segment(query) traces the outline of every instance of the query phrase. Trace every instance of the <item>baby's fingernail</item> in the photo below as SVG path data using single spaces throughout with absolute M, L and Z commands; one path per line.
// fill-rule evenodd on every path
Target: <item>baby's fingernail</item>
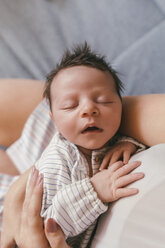
M 139 190 L 137 189 L 132 189 L 132 192 L 135 194 L 139 193 Z
M 138 176 L 138 178 L 142 178 L 146 175 L 143 173 L 139 173 Z
M 58 229 L 58 225 L 55 221 L 54 219 L 50 218 L 49 218 L 46 225 L 47 225 L 47 232 L 51 233 L 55 233 Z

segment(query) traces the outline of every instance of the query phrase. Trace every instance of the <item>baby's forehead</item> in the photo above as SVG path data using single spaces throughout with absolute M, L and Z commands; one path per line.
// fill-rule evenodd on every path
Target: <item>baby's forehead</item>
M 54 83 L 56 83 L 61 80 L 66 80 L 69 78 L 71 78 L 71 80 L 78 79 L 81 77 L 85 77 L 91 79 L 91 80 L 95 77 L 100 77 L 101 74 L 102 76 L 103 77 L 108 78 L 109 82 L 115 84 L 113 76 L 110 71 L 105 71 L 95 67 L 83 65 L 76 65 L 72 66 L 71 66 L 64 68 L 61 69 L 57 72 L 52 81 L 52 85 Z
M 63 69 L 62 69 L 57 73 L 52 82 L 51 89 L 50 88 L 51 97 L 58 97 L 58 95 L 62 95 L 63 97 L 70 94 L 71 96 L 75 94 L 80 91 L 80 92 L 87 88 L 88 91 L 94 95 L 95 94 L 99 95 L 99 92 L 103 93 L 102 94 L 106 92 L 106 95 L 111 94 L 116 94 L 118 95 L 113 77 L 112 76 L 109 71 L 102 71 L 98 69 L 93 67 L 81 66 L 72 66 L 74 67 L 70 67 Z M 106 91 L 107 88 L 107 93 Z

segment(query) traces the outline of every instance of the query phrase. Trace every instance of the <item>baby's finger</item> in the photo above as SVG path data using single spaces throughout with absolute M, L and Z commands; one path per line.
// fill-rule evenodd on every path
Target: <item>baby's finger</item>
M 112 155 L 112 151 L 109 151 L 105 156 L 99 169 L 100 170 L 102 170 L 108 167 L 109 163 L 110 160 Z
M 123 152 L 123 160 L 124 164 L 127 164 L 130 158 L 130 154 L 131 156 L 130 151 L 127 150 Z
M 108 172 L 111 173 L 116 171 L 121 168 L 124 164 L 123 165 L 123 161 L 118 161 L 112 164 L 112 165 L 108 167 Z
M 134 182 L 143 178 L 144 178 L 144 173 L 140 172 L 136 173 L 132 173 L 124 176 L 117 179 L 116 183 L 116 187 L 119 188 L 125 187 L 126 186 Z
M 121 188 L 117 190 L 116 193 L 116 198 L 117 200 L 121 198 L 131 196 L 136 194 L 140 191 L 136 188 Z
M 141 162 L 139 161 L 133 161 L 123 166 L 116 171 L 116 178 L 118 178 L 128 174 L 135 169 L 141 165 Z
M 114 163 L 118 161 L 120 158 L 121 160 L 122 151 L 116 151 L 112 154 L 109 165 L 110 166 Z

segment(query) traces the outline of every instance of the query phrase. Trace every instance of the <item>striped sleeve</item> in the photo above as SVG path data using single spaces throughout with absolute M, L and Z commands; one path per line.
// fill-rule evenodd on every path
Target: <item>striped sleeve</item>
M 107 210 L 108 206 L 102 203 L 100 199 L 98 198 L 96 193 L 91 184 L 89 178 L 85 178 L 85 179 L 78 181 L 66 186 L 61 190 L 57 192 L 52 201 L 52 205 L 47 209 L 47 214 L 52 218 L 54 218 L 61 227 L 66 237 L 66 238 L 75 236 L 81 233 L 91 226 L 99 216 Z
M 30 116 L 26 123 L 21 136 L 19 140 L 17 141 L 7 149 L 7 153 L 16 166 L 18 170 L 22 173 L 26 171 L 29 167 L 33 165 L 40 156 L 43 151 L 50 141 L 55 131 L 55 130 L 54 126 L 49 116 L 49 107 L 46 101 L 47 100 L 43 100 L 33 112 Z
M 146 145 L 133 138 L 132 137 L 119 135 L 118 137 L 118 141 L 116 142 L 129 142 L 135 145 L 136 147 L 136 153 L 140 152 L 148 148 Z

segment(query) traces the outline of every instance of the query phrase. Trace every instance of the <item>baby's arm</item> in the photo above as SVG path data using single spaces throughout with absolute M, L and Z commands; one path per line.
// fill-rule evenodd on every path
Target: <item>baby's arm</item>
M 55 219 L 64 231 L 66 237 L 70 236 L 74 236 L 82 232 L 88 228 L 98 217 L 101 214 L 107 210 L 107 205 L 106 203 L 115 201 L 120 198 L 130 196 L 138 193 L 138 189 L 132 188 L 126 188 L 127 185 L 144 177 L 144 173 L 129 173 L 133 170 L 138 167 L 141 163 L 138 161 L 134 162 L 124 165 L 122 161 L 120 161 L 115 163 L 110 167 L 98 173 L 91 178 L 86 178 L 82 180 L 75 182 L 63 187 L 52 199 L 52 205 L 46 210 L 45 214 L 50 217 Z
M 90 178 L 86 178 L 79 181 L 77 181 L 66 186 L 66 185 L 59 191 L 57 193 L 52 200 L 52 204 L 49 207 L 44 213 L 45 217 L 48 216 L 56 220 L 56 221 L 60 226 L 62 228 L 66 238 L 75 236 L 85 231 L 90 226 L 94 223 L 99 216 L 107 210 L 108 206 L 102 202 L 99 198 L 90 181 Z

